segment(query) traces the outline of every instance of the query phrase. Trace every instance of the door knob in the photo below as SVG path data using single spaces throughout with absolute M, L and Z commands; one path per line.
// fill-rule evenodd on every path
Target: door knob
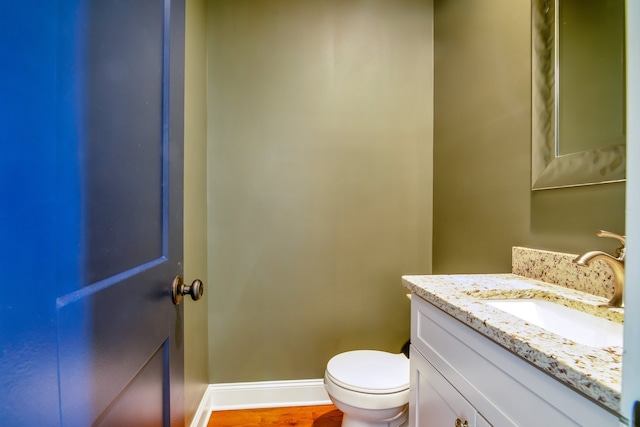
M 196 301 L 200 299 L 203 295 L 204 291 L 204 285 L 202 281 L 198 279 L 194 280 L 191 285 L 186 285 L 183 281 L 182 276 L 176 276 L 173 281 L 172 286 L 172 297 L 174 305 L 179 305 L 182 301 L 184 295 L 190 295 L 193 300 Z

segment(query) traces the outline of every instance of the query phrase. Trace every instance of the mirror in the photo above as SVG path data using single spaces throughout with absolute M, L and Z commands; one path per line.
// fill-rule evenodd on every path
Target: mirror
M 623 181 L 626 173 L 625 116 L 624 9 L 624 0 L 533 0 L 532 33 L 532 189 L 536 190 Z

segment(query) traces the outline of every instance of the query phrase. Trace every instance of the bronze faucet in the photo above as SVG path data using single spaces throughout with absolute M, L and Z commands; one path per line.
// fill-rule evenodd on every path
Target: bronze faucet
M 591 251 L 577 257 L 572 261 L 581 266 L 587 266 L 593 261 L 599 259 L 603 261 L 610 267 L 613 272 L 614 288 L 614 294 L 606 306 L 613 307 L 623 307 L 623 299 L 625 275 L 624 266 L 626 236 L 621 236 L 617 234 L 601 230 L 595 234 L 599 237 L 604 237 L 615 238 L 621 242 L 622 246 L 617 249 L 615 257 L 605 252 L 599 251 Z

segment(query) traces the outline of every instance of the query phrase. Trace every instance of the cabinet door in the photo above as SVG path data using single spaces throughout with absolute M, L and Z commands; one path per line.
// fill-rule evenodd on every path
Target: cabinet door
M 489 422 L 478 413 L 476 415 L 476 427 L 491 427 L 491 423 L 490 425 Z
M 410 422 L 410 427 L 440 427 L 447 426 L 490 427 L 489 423 L 480 416 L 475 409 L 416 349 L 411 349 Z M 476 423 L 476 418 L 481 421 Z

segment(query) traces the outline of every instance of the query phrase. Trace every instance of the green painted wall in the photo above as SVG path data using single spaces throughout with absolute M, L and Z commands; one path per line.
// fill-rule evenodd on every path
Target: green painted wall
M 206 160 L 206 21 L 206 0 L 186 0 L 185 98 L 184 219 L 184 278 L 189 283 L 198 277 L 205 282 L 205 293 L 202 300 L 195 302 L 187 298 L 183 301 L 184 309 L 185 393 L 185 424 L 189 426 L 209 382 L 208 360 L 207 327 L 208 295 L 211 289 L 208 282 L 206 229 L 207 225 Z
M 517 245 L 576 253 L 596 249 L 613 251 L 617 244 L 594 237 L 595 230 L 602 229 L 624 234 L 625 183 L 539 191 L 530 191 L 531 131 L 531 84 L 530 33 L 531 7 L 529 1 L 497 0 L 470 2 L 459 0 L 435 0 L 434 7 L 434 86 L 434 206 L 433 273 L 510 272 L 510 248 Z
M 432 37 L 430 0 L 363 1 L 357 0 L 213 0 L 208 3 L 208 174 L 209 362 L 211 383 L 228 382 L 321 378 L 328 359 L 341 351 L 364 348 L 398 352 L 409 336 L 409 304 L 400 280 L 401 275 L 431 271 L 432 177 Z

